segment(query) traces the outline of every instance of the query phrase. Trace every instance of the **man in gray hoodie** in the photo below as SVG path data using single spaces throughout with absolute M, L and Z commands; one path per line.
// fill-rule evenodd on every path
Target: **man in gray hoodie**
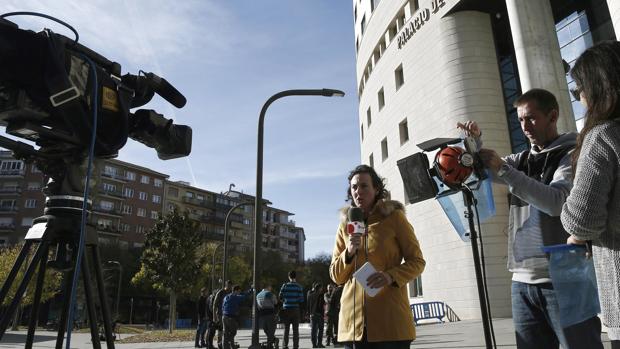
M 480 157 L 497 182 L 508 186 L 510 194 L 509 234 L 508 239 L 508 268 L 512 273 L 512 309 L 517 348 L 558 348 L 559 343 L 564 348 L 603 348 L 600 337 L 601 328 L 599 319 L 595 317 L 567 328 L 561 327 L 559 308 L 549 274 L 547 258 L 542 250 L 542 246 L 565 243 L 568 233 L 563 229 L 560 219 L 562 207 L 569 194 L 572 184 L 571 153 L 576 143 L 576 133 L 558 134 L 557 121 L 559 117 L 559 107 L 554 94 L 542 89 L 532 89 L 523 94 L 514 103 L 522 130 L 531 143 L 531 149 L 501 157 L 493 150 L 484 148 L 479 151 Z M 456 124 L 481 145 L 481 131 L 474 120 Z

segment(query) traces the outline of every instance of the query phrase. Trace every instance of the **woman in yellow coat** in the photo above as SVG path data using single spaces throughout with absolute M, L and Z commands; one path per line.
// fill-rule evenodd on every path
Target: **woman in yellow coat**
M 386 200 L 387 194 L 383 181 L 371 167 L 361 164 L 350 173 L 347 195 L 352 207 L 362 208 L 367 234 L 347 234 L 347 212 L 349 207 L 343 208 L 343 215 L 338 230 L 330 268 L 330 276 L 335 283 L 344 285 L 339 316 L 338 341 L 344 343 L 346 348 L 367 348 L 409 348 L 411 341 L 415 339 L 415 331 L 412 313 L 409 304 L 406 285 L 422 273 L 425 263 L 413 228 L 406 218 L 403 205 L 397 201 Z M 353 279 L 353 273 L 367 261 L 378 271 L 367 278 L 369 287 L 382 289 L 373 297 L 367 295 L 362 285 Z

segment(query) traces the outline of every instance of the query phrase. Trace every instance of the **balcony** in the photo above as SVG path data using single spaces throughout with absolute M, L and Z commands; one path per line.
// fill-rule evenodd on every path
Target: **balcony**
M 16 206 L 3 206 L 1 207 L 0 208 L 0 213 L 14 213 L 18 211 L 18 207 Z
M 92 210 L 97 213 L 110 215 L 115 216 L 122 216 L 122 214 L 121 210 L 114 207 L 113 208 L 103 207 L 102 207 L 98 205 L 94 205 Z
M 201 218 L 202 221 L 206 223 L 208 223 L 222 225 L 224 224 L 224 220 L 226 220 L 222 217 L 220 217 L 213 215 L 202 215 Z
M 13 223 L 3 223 L 1 224 L 0 225 L 0 232 L 14 231 L 15 227 L 15 224 Z
M 17 195 L 21 194 L 22 190 L 21 187 L 17 186 L 13 187 L 6 187 L 0 188 L 0 195 Z
M 196 198 L 192 198 L 184 196 L 183 198 L 182 196 L 182 202 L 193 205 L 208 208 L 215 208 L 215 204 L 211 201 L 198 199 Z
M 118 236 L 122 235 L 122 231 L 121 231 L 116 227 L 109 225 L 98 224 L 96 228 L 97 231 L 101 233 Z
M 23 177 L 25 173 L 25 169 L 21 168 L 23 169 L 0 169 L 0 176 L 10 176 Z
M 116 190 L 112 190 L 106 189 L 103 187 L 99 187 L 99 193 L 102 195 L 104 195 L 115 198 L 125 199 L 125 197 L 122 192 L 123 191 Z
M 113 179 L 119 181 L 124 182 L 128 181 L 128 180 L 125 174 L 112 173 L 106 172 L 101 172 L 101 176 Z

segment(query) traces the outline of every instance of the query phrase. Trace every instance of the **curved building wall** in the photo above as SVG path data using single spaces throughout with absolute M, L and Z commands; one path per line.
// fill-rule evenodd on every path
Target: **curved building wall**
M 399 33 L 417 18 L 424 19 L 424 24 L 415 23 L 418 29 L 405 42 L 397 37 L 389 42 L 367 78 L 363 77 L 372 54 L 387 27 L 410 6 L 408 1 L 382 1 L 370 19 L 360 42 L 357 63 L 358 80 L 363 82 L 363 90 L 360 96 L 360 127 L 363 137 L 361 149 L 362 163 L 371 163 L 386 180 L 393 199 L 406 202 L 402 181 L 396 161 L 421 150 L 415 145 L 436 137 L 456 137 L 460 135 L 455 126 L 458 121 L 476 120 L 484 130 L 485 144 L 503 153 L 510 152 L 502 90 L 489 15 L 481 12 L 467 11 L 448 14 L 448 1 L 439 9 L 432 6 L 430 1 L 420 1 L 420 8 L 410 13 L 399 28 Z M 477 288 L 470 243 L 462 242 L 436 200 L 407 205 L 407 214 L 414 227 L 427 263 L 426 269 L 422 277 L 423 297 L 411 301 L 444 301 L 463 319 L 480 317 Z M 494 191 L 498 215 L 481 227 L 484 237 L 488 284 L 493 316 L 510 317 L 510 276 L 506 269 L 506 233 L 507 209 L 505 188 L 495 187 Z M 378 93 L 383 90 L 385 104 L 380 110 Z M 403 84 L 398 88 L 397 70 L 402 69 Z M 403 123 L 407 128 L 408 137 L 403 138 Z M 369 107 L 371 121 L 369 126 L 368 117 Z M 358 24 L 356 31 L 358 38 L 360 28 Z

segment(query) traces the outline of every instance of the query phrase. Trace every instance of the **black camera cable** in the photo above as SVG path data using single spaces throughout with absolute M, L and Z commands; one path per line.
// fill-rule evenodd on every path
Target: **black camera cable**
M 20 12 L 13 12 L 7 13 L 0 15 L 0 18 L 4 18 L 12 16 L 17 16 L 21 15 L 41 17 L 51 20 L 60 24 L 66 27 L 70 30 L 75 34 L 74 44 L 77 44 L 79 40 L 79 35 L 78 33 L 72 26 L 65 22 L 61 20 L 51 16 L 45 14 L 34 12 L 22 11 L 18 11 Z

